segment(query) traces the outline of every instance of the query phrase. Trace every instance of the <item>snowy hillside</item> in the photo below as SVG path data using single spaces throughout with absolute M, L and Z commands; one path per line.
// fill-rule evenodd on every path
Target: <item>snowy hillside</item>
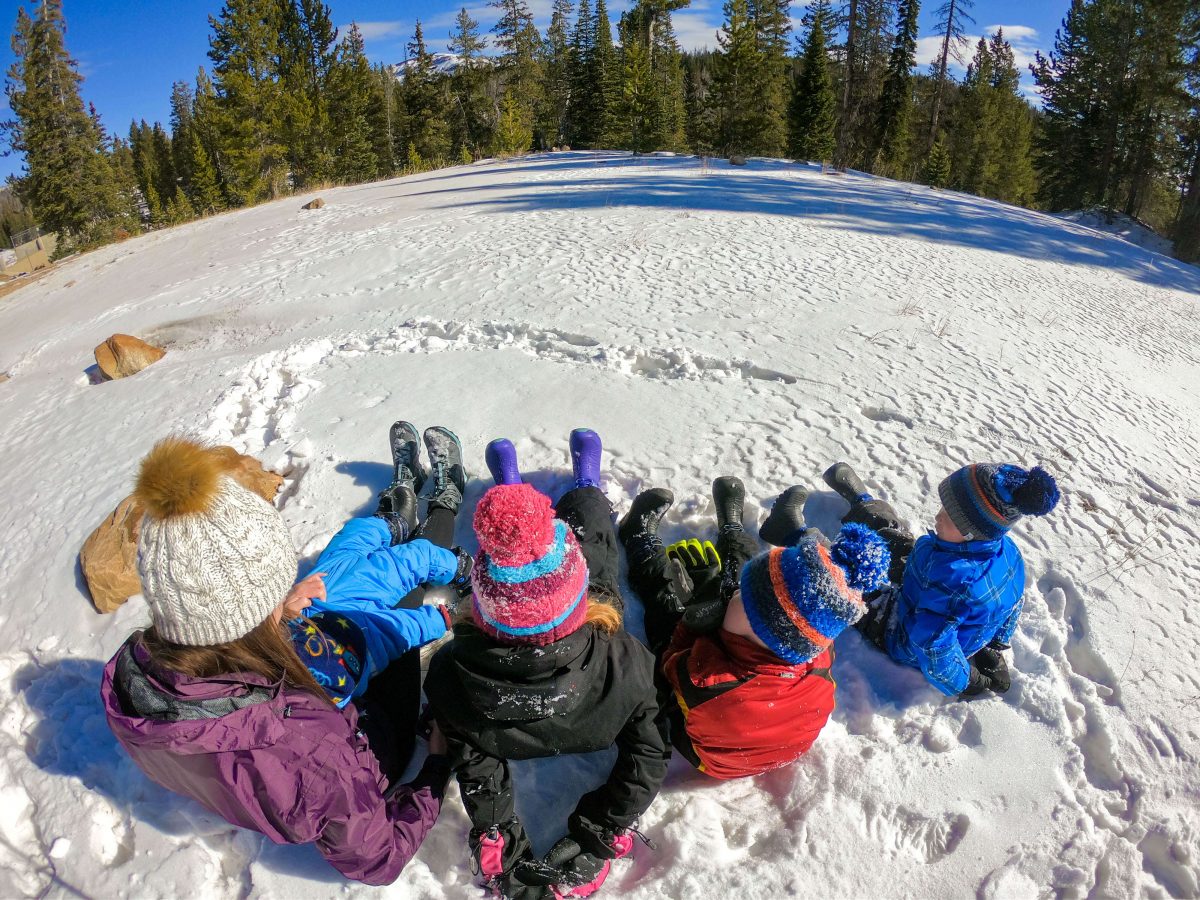
M 573 153 L 459 168 L 323 193 L 325 208 L 302 213 L 303 196 L 157 233 L 79 257 L 0 302 L 0 417 L 4 422 L 0 531 L 0 896 L 273 897 L 380 896 L 340 880 L 313 849 L 274 847 L 153 786 L 118 750 L 96 697 L 102 663 L 148 614 L 139 597 L 108 618 L 91 610 L 75 562 L 82 539 L 130 489 L 136 461 L 164 433 L 186 429 L 234 445 L 287 475 L 278 505 L 308 563 L 347 516 L 369 512 L 388 477 L 386 427 L 398 417 L 455 428 L 473 469 L 466 508 L 484 491 L 483 445 L 498 434 L 512 437 L 532 482 L 553 494 L 568 481 L 567 432 L 577 424 L 597 428 L 607 443 L 608 494 L 621 511 L 643 486 L 669 485 L 678 497 L 665 536 L 713 528 L 709 482 L 727 472 L 746 480 L 752 522 L 786 485 L 809 484 L 808 519 L 830 532 L 843 508 L 818 477 L 830 462 L 846 458 L 921 528 L 931 527 L 940 477 L 967 461 L 1044 462 L 1060 476 L 1066 499 L 1055 514 L 1016 529 L 1029 574 L 1012 690 L 1002 699 L 951 701 L 847 634 L 837 640 L 838 710 L 803 761 L 755 780 L 715 784 L 678 761 L 641 827 L 659 846 L 617 865 L 603 897 L 648 898 L 1190 896 L 1200 894 L 1200 439 L 1200 271 L 1083 226 L 966 196 L 777 162 L 703 169 L 695 159 Z M 415 862 L 383 897 L 477 897 L 466 861 L 466 821 L 456 793 Z M 608 764 L 606 758 L 522 767 L 519 805 L 543 851 L 560 832 L 574 796 Z M 168 356 L 136 377 L 92 387 L 84 373 L 94 345 L 116 331 L 166 344 Z M 475 547 L 465 515 L 457 539 Z

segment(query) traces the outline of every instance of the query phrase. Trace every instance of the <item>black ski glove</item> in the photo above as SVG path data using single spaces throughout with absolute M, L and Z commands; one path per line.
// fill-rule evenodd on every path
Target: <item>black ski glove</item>
M 700 634 L 713 633 L 723 621 L 728 599 L 722 596 L 721 585 L 721 561 L 719 555 L 711 541 L 706 541 L 702 544 L 698 539 L 693 538 L 673 544 L 667 548 L 667 557 L 682 566 L 694 587 L 683 612 L 683 622 L 691 630 Z
M 977 652 L 971 659 L 971 663 L 980 673 L 990 681 L 990 688 L 997 693 L 1006 693 L 1011 686 L 1011 678 L 1005 658 L 999 650 L 988 645 Z
M 452 551 L 457 559 L 456 571 L 449 584 L 453 587 L 460 598 L 468 596 L 471 592 L 471 575 L 474 565 L 474 560 L 471 554 L 461 547 L 453 547 Z
M 981 672 L 973 660 L 969 660 L 970 666 L 969 681 L 967 685 L 960 694 L 960 698 L 969 698 L 977 696 L 988 690 L 992 689 L 991 679 L 986 675 Z

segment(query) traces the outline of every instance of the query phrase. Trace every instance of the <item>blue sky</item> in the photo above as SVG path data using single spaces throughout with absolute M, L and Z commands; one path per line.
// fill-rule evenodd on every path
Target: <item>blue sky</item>
M 132 118 L 167 121 L 170 86 L 176 80 L 193 81 L 199 66 L 207 66 L 208 16 L 220 12 L 221 0 L 64 0 L 68 50 L 79 61 L 85 102 L 94 102 L 109 130 L 125 134 Z M 416 18 L 420 17 L 431 49 L 442 50 L 455 15 L 463 3 L 438 0 L 329 0 L 335 23 L 342 27 L 356 20 L 364 34 L 368 54 L 376 63 L 401 61 Z M 1035 50 L 1048 48 L 1070 0 L 975 0 L 975 34 L 1003 25 L 1021 63 L 1031 60 Z M 692 6 L 674 15 L 680 41 L 687 49 L 715 45 L 715 34 L 722 20 L 722 0 L 692 0 Z M 926 65 L 936 51 L 937 38 L 932 36 L 934 13 L 941 0 L 925 0 L 921 17 L 923 37 L 919 49 L 919 62 Z M 497 16 L 480 0 L 469 0 L 468 9 L 488 29 Z M 529 0 L 541 28 L 547 24 L 552 0 Z M 20 169 L 18 157 L 0 158 L 0 179 Z M 8 40 L 0 45 L 0 64 L 6 73 L 13 60 Z M 15 5 L 4 4 L 8 10 L 0 26 L 8 34 L 15 19 Z M 629 2 L 609 0 L 614 21 Z M 0 98 L 0 118 L 9 116 L 6 99 Z M 794 12 L 797 24 L 804 5 L 796 2 Z

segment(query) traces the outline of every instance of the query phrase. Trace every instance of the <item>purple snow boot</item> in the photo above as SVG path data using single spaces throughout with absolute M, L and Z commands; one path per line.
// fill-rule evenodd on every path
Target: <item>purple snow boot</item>
M 515 448 L 511 441 L 505 438 L 498 438 L 490 441 L 485 450 L 485 462 L 494 480 L 497 485 L 509 485 L 520 484 L 522 480 L 518 465 Z
M 577 488 L 591 487 L 600 488 L 600 471 L 602 451 L 602 443 L 599 435 L 590 429 L 580 428 L 572 431 L 570 437 L 570 447 L 575 484 Z

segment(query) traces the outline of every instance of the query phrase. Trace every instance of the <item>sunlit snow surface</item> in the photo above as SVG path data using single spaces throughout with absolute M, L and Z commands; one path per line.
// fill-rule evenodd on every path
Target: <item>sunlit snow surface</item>
M 92 611 L 75 562 L 84 537 L 130 489 L 137 461 L 157 438 L 178 429 L 236 445 L 287 476 L 278 504 L 308 565 L 347 516 L 368 513 L 388 477 L 387 426 L 396 418 L 452 427 L 462 438 L 471 474 L 467 511 L 487 487 L 482 448 L 491 437 L 510 436 L 530 481 L 555 496 L 567 486 L 569 429 L 588 425 L 604 436 L 608 494 L 620 513 L 639 489 L 664 484 L 678 497 L 663 536 L 712 531 L 711 478 L 734 473 L 746 481 L 752 523 L 787 485 L 810 486 L 809 522 L 831 532 L 844 508 L 818 477 L 833 460 L 846 459 L 923 530 L 933 522 L 938 480 L 965 461 L 1045 462 L 1059 475 L 1066 499 L 1054 515 L 1016 528 L 1029 576 L 1009 695 L 970 703 L 948 700 L 847 633 L 837 643 L 838 710 L 812 750 L 800 763 L 753 780 L 716 784 L 677 761 L 641 827 L 659 845 L 615 866 L 605 894 L 639 898 L 1178 896 L 1200 892 L 1200 613 L 1199 272 L 1091 228 L 970 197 L 781 162 L 701 166 L 696 159 L 572 153 L 454 169 L 323 193 L 325 208 L 302 213 L 303 196 L 147 236 L 80 257 L 0 301 L 0 415 L 4 424 L 0 473 L 0 895 L 215 897 L 380 896 L 342 881 L 312 848 L 275 847 L 154 786 L 124 757 L 105 725 L 96 691 L 102 663 L 148 615 L 139 597 L 110 617 Z M 467 862 L 465 817 L 453 788 L 444 815 L 417 857 L 385 897 L 478 897 Z M 603 778 L 607 759 L 583 758 L 521 767 L 519 806 L 541 850 L 559 836 L 576 795 Z M 168 356 L 135 378 L 92 386 L 85 375 L 93 346 L 117 331 L 165 344 Z M 461 516 L 457 540 L 474 548 L 468 515 Z

